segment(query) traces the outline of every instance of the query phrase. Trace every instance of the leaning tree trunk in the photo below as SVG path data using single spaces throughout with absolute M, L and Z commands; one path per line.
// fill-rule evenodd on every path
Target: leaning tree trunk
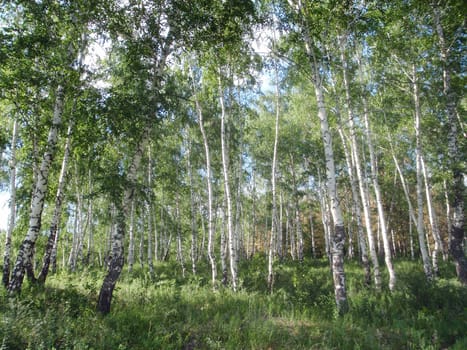
M 354 167 L 356 171 L 357 181 L 361 199 L 366 232 L 367 232 L 368 246 L 373 267 L 373 274 L 376 290 L 381 290 L 381 276 L 378 257 L 376 249 L 376 245 L 371 220 L 371 213 L 368 189 L 365 183 L 365 176 L 362 167 L 362 162 L 360 159 L 360 153 L 359 153 L 354 122 L 352 114 L 352 118 L 349 118 L 349 122 L 351 141 L 351 158 L 354 164 Z
M 389 289 L 393 290 L 395 286 L 396 278 L 394 267 L 393 267 L 389 241 L 386 230 L 386 225 L 379 184 L 377 180 L 375 155 L 373 149 L 372 138 L 369 122 L 367 103 L 366 98 L 363 98 L 365 134 L 367 139 L 370 157 L 371 176 L 375 193 L 379 220 L 378 223 L 382 232 L 386 266 L 387 266 L 389 274 Z M 369 247 L 374 267 L 375 285 L 378 291 L 381 287 L 381 278 L 378 259 L 373 233 L 371 228 L 370 211 L 370 202 L 368 190 L 363 180 L 362 164 L 366 163 L 365 161 L 361 162 L 360 161 L 355 131 L 355 126 L 353 116 L 349 117 L 351 129 L 353 150 L 353 154 L 355 158 L 357 173 L 367 229 Z M 350 94 L 347 82 L 346 94 L 348 101 L 350 98 Z M 347 81 L 346 74 L 346 69 L 344 69 L 344 80 Z M 380 250 L 380 242 L 378 238 L 378 253 Z M 359 57 L 357 62 L 361 68 L 361 62 Z M 363 80 L 361 76 L 361 82 L 363 85 Z
M 221 107 L 221 144 L 222 162 L 224 185 L 224 191 L 226 206 L 226 213 L 225 211 L 228 238 L 229 256 L 232 288 L 235 292 L 237 289 L 238 278 L 237 273 L 237 253 L 235 244 L 236 240 L 235 233 L 233 229 L 232 206 L 232 200 L 230 190 L 229 168 L 229 164 L 226 134 L 226 127 L 227 119 L 224 101 L 224 92 L 223 90 L 220 75 L 219 78 L 219 99 Z
M 59 177 L 58 186 L 55 198 L 55 206 L 50 227 L 50 231 L 45 250 L 44 255 L 42 268 L 38 278 L 38 283 L 45 283 L 48 273 L 52 254 L 54 246 L 56 247 L 58 236 L 58 231 L 61 220 L 62 206 L 63 199 L 66 180 L 66 176 L 71 145 L 71 135 L 75 121 L 72 119 L 69 124 L 62 163 Z
M 116 217 L 117 226 L 112 235 L 111 249 L 111 253 L 108 272 L 104 279 L 101 287 L 97 305 L 97 309 L 100 313 L 105 314 L 109 313 L 114 289 L 117 281 L 123 268 L 124 262 L 124 249 L 123 247 L 126 228 L 126 221 L 129 215 L 131 204 L 134 199 L 135 185 L 137 177 L 137 172 L 139 168 L 144 151 L 149 140 L 150 132 L 150 126 L 147 126 L 133 157 L 132 161 L 128 170 L 127 180 L 128 186 L 124 192 L 120 203 L 117 195 L 117 200 L 115 204 L 117 211 L 117 219 Z
M 207 135 L 204 127 L 203 112 L 194 86 L 193 85 L 195 105 L 198 117 L 198 123 L 202 136 L 204 148 L 206 166 L 206 179 L 208 199 L 207 207 L 208 213 L 208 256 L 211 267 L 211 279 L 212 287 L 216 288 L 217 270 L 217 266 L 214 247 L 215 234 L 214 227 L 213 199 L 212 180 L 212 175 L 210 151 Z M 191 67 L 190 72 L 194 85 L 194 77 L 193 70 Z
M 353 210 L 355 214 L 357 227 L 358 243 L 360 250 L 360 255 L 363 266 L 365 273 L 365 282 L 368 286 L 371 282 L 371 271 L 369 262 L 366 242 L 361 221 L 361 207 L 358 190 L 358 182 L 355 176 L 354 172 L 354 168 L 351 155 L 348 149 L 347 143 L 341 126 L 339 124 L 339 134 L 341 138 L 342 142 L 347 166 L 347 170 L 351 186 L 353 206 Z
M 5 239 L 2 281 L 5 287 L 9 287 L 8 286 L 10 278 L 10 265 L 11 243 L 12 233 L 14 228 L 16 215 L 16 147 L 18 132 L 18 121 L 15 117 L 13 124 L 13 130 L 11 144 L 11 154 L 9 163 L 10 171 L 10 182 L 9 186 L 10 192 L 10 204 L 9 202 L 10 209 L 8 221 L 8 226 Z
M 370 156 L 370 160 L 371 174 L 376 200 L 378 214 L 385 258 L 386 267 L 387 267 L 389 275 L 389 290 L 394 291 L 396 284 L 396 275 L 392 260 L 390 243 L 387 231 L 387 227 L 383 205 L 381 192 L 377 176 L 376 159 L 372 139 L 372 135 L 370 126 L 366 98 L 363 99 L 364 109 L 364 117 L 365 131 L 367 139 Z
M 448 143 L 450 167 L 452 174 L 452 184 L 451 189 L 452 193 L 451 200 L 451 207 L 453 211 L 450 230 L 451 235 L 450 248 L 450 252 L 456 264 L 456 270 L 459 281 L 465 285 L 467 282 L 467 261 L 464 250 L 464 242 L 465 230 L 464 225 L 465 215 L 464 210 L 465 192 L 464 177 L 465 169 L 464 154 L 458 144 L 457 136 L 457 129 L 456 96 L 451 84 L 451 70 L 449 66 L 449 48 L 447 45 L 441 21 L 441 14 L 438 7 L 434 4 L 434 23 L 438 36 L 443 73 L 443 92 L 448 120 L 448 125 L 449 129 L 448 136 Z
M 125 233 L 125 221 L 126 219 L 125 210 L 122 206 L 123 203 L 118 203 L 118 200 L 115 204 L 116 212 L 116 227 L 113 231 L 111 239 L 112 243 L 109 262 L 108 273 L 104 279 L 100 292 L 98 301 L 97 310 L 103 314 L 109 313 L 111 304 L 113 291 L 116 283 L 121 273 L 124 263 L 124 249 L 123 244 Z
M 438 255 L 441 254 L 443 255 L 443 260 L 446 261 L 447 257 L 444 253 L 444 248 L 439 229 L 437 215 L 434 208 L 432 196 L 431 191 L 431 184 L 427 169 L 423 156 L 421 158 L 422 171 L 425 185 L 425 191 L 428 211 L 428 215 L 432 233 L 434 241 L 434 248 L 432 252 L 432 263 L 434 270 L 435 277 L 439 273 L 438 264 Z
M 416 157 L 417 199 L 418 211 L 417 224 L 417 228 L 420 247 L 420 251 L 422 256 L 423 265 L 426 277 L 429 281 L 433 278 L 433 274 L 427 249 L 427 243 L 425 239 L 423 213 L 423 188 L 422 165 L 420 126 L 420 121 L 421 117 L 419 96 L 418 89 L 418 85 L 416 75 L 416 68 L 413 64 L 412 77 L 413 94 L 415 109 L 415 123 L 416 145 Z
M 16 261 L 8 288 L 9 293 L 15 293 L 20 291 L 23 282 L 25 270 L 33 257 L 35 244 L 41 229 L 41 222 L 43 209 L 48 188 L 48 181 L 49 173 L 56 151 L 56 146 L 58 138 L 58 130 L 62 122 L 62 116 L 64 105 L 64 91 L 63 86 L 59 85 L 56 91 L 55 103 L 52 124 L 48 136 L 47 145 L 37 177 L 31 203 L 29 228 L 25 238 L 20 246 Z

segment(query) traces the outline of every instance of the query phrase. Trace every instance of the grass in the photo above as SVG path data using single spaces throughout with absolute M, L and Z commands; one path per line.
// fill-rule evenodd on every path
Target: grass
M 235 294 L 225 287 L 213 292 L 210 287 L 208 266 L 200 266 L 200 274 L 183 279 L 175 262 L 156 265 L 157 281 L 151 281 L 147 273 L 137 269 L 130 275 L 124 272 L 115 292 L 111 314 L 104 317 L 95 312 L 95 306 L 103 272 L 96 270 L 85 270 L 75 274 L 64 272 L 51 276 L 44 287 L 25 285 L 20 297 L 8 298 L 3 288 L 0 293 L 0 331 L 1 349 L 325 349 L 467 349 L 467 289 L 456 282 L 452 265 L 443 265 L 443 277 L 432 283 L 427 283 L 418 264 L 406 261 L 396 262 L 399 283 L 397 290 L 392 293 L 386 290 L 378 293 L 364 286 L 362 269 L 355 263 L 350 262 L 346 265 L 350 312 L 341 318 L 335 315 L 333 290 L 328 266 L 326 261 L 286 262 L 276 267 L 275 289 L 273 295 L 266 292 L 265 259 L 257 258 L 241 266 L 241 290 Z

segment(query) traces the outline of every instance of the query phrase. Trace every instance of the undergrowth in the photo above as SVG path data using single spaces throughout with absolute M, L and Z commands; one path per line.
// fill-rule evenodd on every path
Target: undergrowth
M 26 283 L 20 296 L 9 298 L 3 288 L 0 292 L 0 349 L 252 349 L 467 349 L 467 289 L 456 282 L 452 265 L 442 266 L 442 277 L 431 283 L 427 282 L 418 264 L 408 261 L 397 261 L 398 288 L 392 293 L 385 289 L 379 293 L 364 285 L 362 269 L 356 263 L 348 262 L 346 268 L 350 312 L 341 317 L 335 315 L 333 288 L 327 261 L 284 262 L 277 266 L 273 294 L 269 293 L 266 287 L 264 258 L 258 257 L 240 267 L 241 289 L 234 294 L 228 287 L 219 286 L 215 292 L 210 286 L 208 266 L 200 265 L 198 275 L 184 278 L 175 262 L 156 265 L 156 278 L 154 282 L 143 269 L 137 269 L 131 274 L 123 272 L 115 291 L 111 314 L 103 317 L 94 310 L 104 272 L 99 270 L 85 270 L 74 274 L 63 272 L 50 276 L 44 288 Z

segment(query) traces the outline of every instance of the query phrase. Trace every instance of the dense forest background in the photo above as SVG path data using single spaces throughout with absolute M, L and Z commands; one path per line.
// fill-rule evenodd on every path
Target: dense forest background
M 371 325 L 370 315 L 401 305 L 433 311 L 446 308 L 446 313 L 433 318 L 426 334 L 411 333 L 397 343 L 397 335 L 411 320 L 386 326 L 399 331 L 356 341 L 363 348 L 386 347 L 437 348 L 465 343 L 465 289 L 467 273 L 465 232 L 466 76 L 466 6 L 464 1 L 398 1 L 206 0 L 0 1 L 0 185 L 8 198 L 7 221 L 0 235 L 5 303 L 0 306 L 6 315 L 0 327 L 5 347 L 38 346 L 32 338 L 14 343 L 12 334 L 24 334 L 13 326 L 21 309 L 34 319 L 34 302 L 54 308 L 64 299 L 85 303 L 93 318 L 110 313 L 114 294 L 121 285 L 142 284 L 134 290 L 124 289 L 129 298 L 164 309 L 164 301 L 193 288 L 199 305 L 212 301 L 220 310 L 238 307 L 250 327 L 258 321 L 248 300 L 254 300 L 258 308 L 286 310 L 289 320 L 271 333 L 292 330 L 286 338 L 268 338 L 266 328 L 258 340 L 236 338 L 240 348 L 290 347 L 294 333 L 300 348 L 312 348 L 323 335 L 303 336 L 311 328 L 310 313 L 334 315 L 333 333 L 352 326 L 360 314 Z M 152 339 L 156 348 L 172 344 L 174 348 L 234 348 L 235 340 L 213 342 L 179 329 L 182 338 Z M 94 346 L 59 342 L 66 334 L 50 341 L 58 348 Z M 323 343 L 323 348 L 353 348 L 350 343 Z M 297 321 L 287 299 L 303 312 Z M 423 298 L 413 281 L 430 292 Z M 182 309 L 191 310 L 178 299 L 170 302 Z M 411 299 L 397 299 L 413 287 Z M 101 347 L 124 346 L 121 340 Z

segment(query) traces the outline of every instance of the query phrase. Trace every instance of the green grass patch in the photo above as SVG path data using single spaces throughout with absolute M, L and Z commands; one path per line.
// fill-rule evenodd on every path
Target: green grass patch
M 104 317 L 95 312 L 97 296 L 104 273 L 98 270 L 85 270 L 75 274 L 64 272 L 50 276 L 45 287 L 31 286 L 26 283 L 20 296 L 11 299 L 2 288 L 0 294 L 0 333 L 1 349 L 420 349 L 467 349 L 467 290 L 456 281 L 450 265 L 442 266 L 443 277 L 432 283 L 426 282 L 422 271 L 416 263 L 406 261 L 396 262 L 399 281 L 397 289 L 393 294 L 384 289 L 379 294 L 363 284 L 363 272 L 356 263 L 349 262 L 346 266 L 350 312 L 341 318 L 335 315 L 333 290 L 330 272 L 326 261 L 285 262 L 276 267 L 275 286 L 273 294 L 268 293 L 266 288 L 265 259 L 257 258 L 241 266 L 241 290 L 235 294 L 228 288 L 221 288 L 213 293 L 209 281 L 209 269 L 205 264 L 199 267 L 200 275 L 183 278 L 176 263 L 172 262 L 156 265 L 156 278 L 153 282 L 147 273 L 137 269 L 131 274 L 125 271 L 116 288 L 111 313 Z

